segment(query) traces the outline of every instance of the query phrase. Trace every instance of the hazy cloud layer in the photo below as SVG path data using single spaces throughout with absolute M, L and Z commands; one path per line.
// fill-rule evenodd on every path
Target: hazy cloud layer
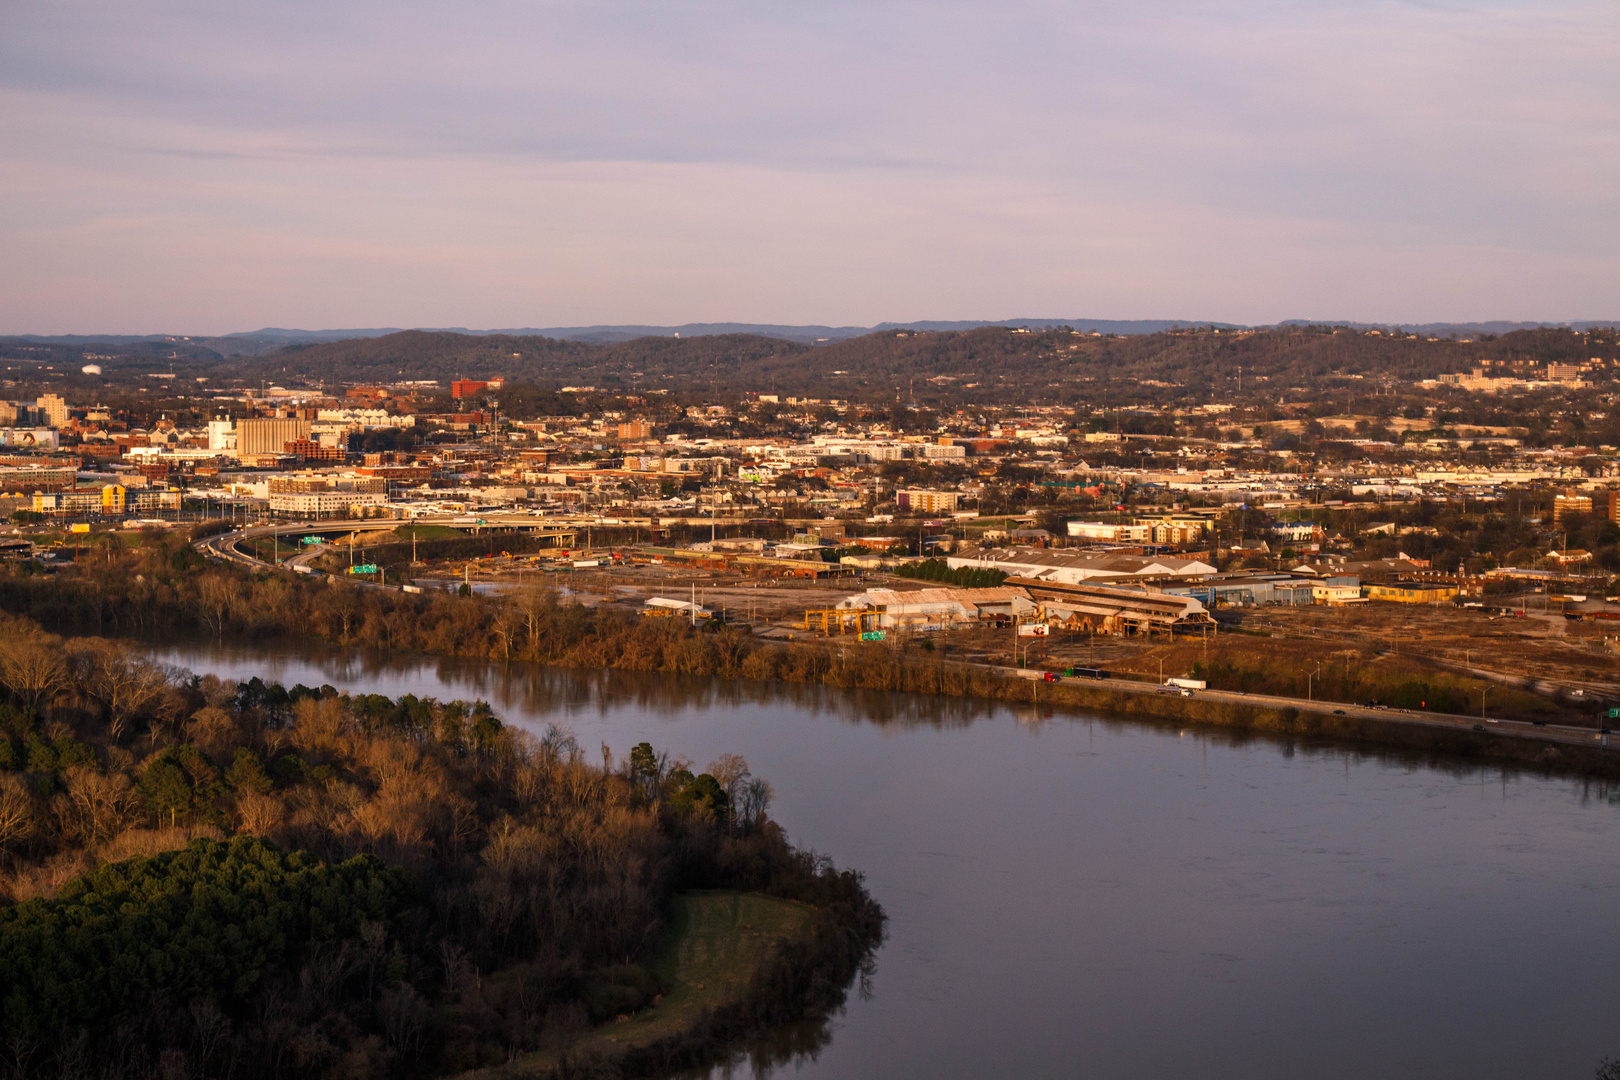
M 719 320 L 845 323 L 1046 313 L 1268 321 L 1295 315 L 1401 320 L 1620 317 L 1620 7 L 1610 2 L 1483 5 L 1355 2 L 865 3 L 141 3 L 0 3 L 0 332 L 227 330 L 267 325 L 522 325 Z

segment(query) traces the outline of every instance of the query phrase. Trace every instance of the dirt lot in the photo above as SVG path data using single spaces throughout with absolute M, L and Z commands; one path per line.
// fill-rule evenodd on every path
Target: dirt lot
M 1203 673 L 1232 687 L 1358 702 L 1387 695 L 1437 697 L 1454 708 L 1498 708 L 1525 716 L 1590 714 L 1609 699 L 1620 700 L 1620 624 L 1566 621 L 1557 611 L 1539 612 L 1537 596 L 1523 615 L 1473 609 L 1376 603 L 1343 607 L 1222 609 L 1220 630 L 1208 638 L 1154 639 L 1058 634 L 1046 639 L 1017 639 L 1010 629 L 971 628 L 915 635 L 914 646 L 954 660 L 998 664 L 1026 663 L 1053 669 L 1092 667 L 1158 678 Z M 586 604 L 619 603 L 638 610 L 649 596 L 694 599 L 735 623 L 747 623 L 774 636 L 802 638 L 805 611 L 833 607 L 842 597 L 875 586 L 912 589 L 929 584 L 878 573 L 811 580 L 715 572 L 682 566 L 636 565 L 574 569 L 558 562 L 499 557 L 431 564 L 415 569 L 417 579 L 459 580 L 467 569 L 480 591 L 546 587 Z
M 1448 606 L 1369 604 L 1345 608 L 1268 608 L 1242 614 L 1241 629 L 1310 639 L 1330 648 L 1378 649 L 1391 655 L 1433 658 L 1460 667 L 1528 678 L 1549 680 L 1594 693 L 1620 695 L 1620 627 L 1620 623 L 1569 621 L 1559 614 L 1529 611 L 1522 616 Z
M 413 578 L 429 581 L 461 580 L 465 570 L 472 582 L 504 588 L 530 587 L 551 588 L 591 606 L 603 602 L 622 602 L 639 606 L 650 596 L 692 599 L 695 589 L 699 604 L 725 614 L 730 622 L 801 623 L 806 610 L 830 608 L 846 596 L 877 586 L 902 589 L 926 588 L 930 583 L 877 574 L 854 574 L 816 580 L 723 573 L 678 566 L 636 565 L 573 569 L 517 557 L 498 557 L 467 561 L 428 562 L 413 571 Z

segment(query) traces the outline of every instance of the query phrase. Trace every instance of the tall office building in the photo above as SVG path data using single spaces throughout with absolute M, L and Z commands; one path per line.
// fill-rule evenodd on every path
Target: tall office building
M 261 419 L 239 419 L 236 424 L 236 448 L 238 456 L 278 455 L 284 453 L 287 443 L 311 440 L 311 421 L 302 419 Z
M 46 394 L 37 400 L 36 406 L 42 415 L 46 426 L 53 428 L 60 428 L 66 425 L 68 417 L 68 409 L 65 401 L 60 395 L 52 394 Z

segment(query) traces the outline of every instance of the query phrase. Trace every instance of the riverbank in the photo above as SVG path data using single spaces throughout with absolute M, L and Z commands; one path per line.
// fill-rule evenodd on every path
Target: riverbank
M 311 582 L 290 574 L 251 573 L 208 564 L 180 538 L 159 537 L 127 556 L 127 565 L 90 563 L 77 572 L 48 581 L 12 573 L 0 578 L 0 606 L 60 632 L 139 634 L 204 631 L 217 635 L 288 636 L 336 645 L 508 661 L 523 660 L 561 667 L 684 674 L 1029 703 L 1030 683 L 1005 677 L 988 665 L 946 660 L 926 640 L 857 643 L 826 639 L 784 642 L 762 640 L 743 628 L 643 618 L 624 610 L 582 607 L 539 589 L 501 597 L 418 595 Z M 1524 767 L 1606 778 L 1620 777 L 1620 753 L 1612 756 L 1599 747 L 1406 722 L 1399 716 L 1343 715 L 1254 702 L 1137 695 L 1100 685 L 1066 681 L 1037 690 L 1038 700 L 1134 719 L 1337 741 L 1395 751 L 1449 756 L 1462 763 Z
M 583 746 L 625 748 L 648 738 L 705 760 L 738 752 L 779 791 L 773 816 L 797 843 L 861 868 L 891 918 L 866 994 L 853 991 L 829 1025 L 793 1024 L 739 1044 L 749 1055 L 731 1074 L 833 1080 L 862 1075 L 1034 1080 L 1060 1074 L 1142 1078 L 1214 1071 L 1265 1079 L 1402 1075 L 1438 1059 L 1476 1076 L 1591 1075 L 1591 1064 L 1615 1049 L 1601 1010 L 1620 869 L 1613 856 L 1615 785 L 1511 768 L 1423 764 L 1417 756 L 1324 741 L 1120 719 L 1064 707 L 1030 707 L 1028 682 L 1020 704 L 794 684 L 375 653 L 260 641 L 256 646 L 177 644 L 160 659 L 235 680 L 266 670 L 283 683 L 490 701 L 499 715 L 533 733 L 564 724 Z M 809 1052 L 787 1065 L 759 1064 L 793 1038 Z M 1165 1015 L 1178 1016 L 1176 1040 L 1161 1038 Z M 721 1077 L 721 1066 L 676 1075 Z
M 575 1057 L 607 1061 L 591 1075 L 633 1075 L 724 1056 L 733 1037 L 832 1010 L 883 936 L 884 914 L 857 874 L 793 844 L 767 813 L 773 790 L 738 754 L 724 751 L 702 771 L 644 741 L 617 759 L 604 746 L 600 764 L 563 728 L 536 735 L 506 725 L 486 702 L 289 688 L 253 676 L 224 681 L 162 668 L 124 642 L 53 636 L 27 620 L 0 616 L 0 808 L 4 813 L 0 914 L 19 932 L 0 934 L 0 978 L 50 972 L 49 987 L 0 1002 L 0 1027 L 18 1035 L 21 1080 L 67 1072 L 75 1060 L 119 1057 L 108 1078 L 153 1075 L 179 1043 L 186 1075 L 271 1076 L 287 1043 L 305 1046 L 311 1075 L 452 1074 L 583 1041 L 554 1071 L 567 1076 Z M 274 903 L 315 890 L 318 915 L 287 908 L 312 937 L 279 928 L 236 968 L 209 960 L 202 976 L 186 967 L 209 949 L 180 932 L 142 946 L 143 911 L 115 903 L 119 917 L 87 953 L 73 930 L 85 895 L 106 893 L 163 855 L 141 897 L 186 896 L 203 879 L 206 903 L 238 904 L 268 888 Z M 660 1028 L 617 1059 L 593 1048 L 597 1031 L 685 980 L 701 991 L 706 967 L 676 961 L 666 981 L 648 973 L 672 912 L 704 955 L 723 954 L 721 997 L 672 1002 Z M 107 991 L 95 981 L 99 955 L 140 955 L 136 981 Z M 687 897 L 699 890 L 730 890 L 732 919 L 698 918 Z M 326 976 L 324 948 L 341 940 L 368 977 Z M 750 924 L 760 911 L 790 931 L 754 943 Z M 253 875 L 288 852 L 270 887 Z M 348 877 L 328 889 L 326 869 Z
M 1368 748 L 1417 754 L 1430 766 L 1444 765 L 1446 758 L 1459 764 L 1512 767 L 1606 779 L 1620 779 L 1620 750 L 1604 748 L 1595 738 L 1589 745 L 1539 738 L 1529 734 L 1458 725 L 1443 726 L 1399 714 L 1367 715 L 1368 710 L 1336 710 L 1330 702 L 1303 707 L 1196 693 L 1191 697 L 1110 687 L 1066 680 L 1055 684 L 1008 679 L 1004 700 L 1060 704 L 1150 723 L 1224 729 L 1233 732 L 1364 745 Z
M 860 910 L 844 904 L 818 909 L 807 904 L 757 893 L 706 891 L 680 894 L 676 899 L 667 932 L 651 967 L 666 988 L 655 1005 L 585 1034 L 567 1046 L 521 1057 L 503 1066 L 464 1073 L 461 1080 L 544 1080 L 584 1075 L 594 1077 L 648 1077 L 732 1059 L 738 1041 L 775 1024 L 822 1020 L 842 1000 L 843 992 L 827 993 L 825 988 L 846 987 L 857 973 L 862 955 L 845 944 L 868 935 Z

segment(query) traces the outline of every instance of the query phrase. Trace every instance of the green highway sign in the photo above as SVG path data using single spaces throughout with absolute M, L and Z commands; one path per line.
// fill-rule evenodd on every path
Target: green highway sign
M 322 542 L 319 537 L 311 535 L 303 538 L 300 543 L 305 545 L 318 544 Z
M 377 573 L 379 568 L 376 564 L 361 564 L 348 568 L 348 574 L 373 574 Z
M 1620 708 L 1612 707 L 1608 711 L 1608 717 L 1611 719 L 1620 719 Z
M 862 632 L 860 635 L 860 641 L 882 641 L 886 640 L 886 631 L 879 630 L 878 631 Z

